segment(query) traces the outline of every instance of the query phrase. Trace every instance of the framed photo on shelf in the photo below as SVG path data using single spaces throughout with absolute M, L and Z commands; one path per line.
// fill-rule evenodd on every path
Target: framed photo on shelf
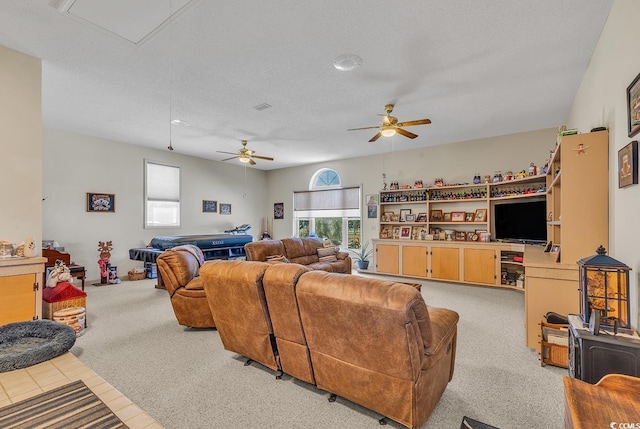
M 416 220 L 416 222 L 427 222 L 427 214 L 425 213 L 418 213 Z
M 550 253 L 556 255 L 556 257 L 555 259 L 557 263 L 560 259 L 560 245 L 554 244 L 551 248 Z
M 473 222 L 475 213 L 473 212 L 466 212 L 465 215 L 465 222 Z
M 466 235 L 465 231 L 455 231 L 455 241 L 466 241 Z
M 553 244 L 552 241 L 548 241 L 545 246 L 543 252 L 546 253 L 550 252 L 551 249 Z
M 635 136 L 640 130 L 640 74 L 638 74 L 626 90 L 627 96 L 628 124 L 628 136 L 631 137 Z
M 475 232 L 470 231 L 466 233 L 466 241 L 477 241 L 477 234 L 475 234 Z M 474 240 L 474 236 L 476 237 Z
M 390 232 L 388 228 L 383 228 L 380 233 L 380 238 L 382 239 L 386 239 L 390 238 Z
M 443 214 L 442 210 L 431 210 L 430 213 L 430 221 L 433 222 L 439 222 L 443 221 Z
M 408 213 L 410 214 L 406 214 L 405 218 L 406 222 L 415 222 L 415 216 L 416 215 Z
M 400 238 L 400 227 L 394 227 L 393 229 L 393 233 L 391 238 L 396 239 Z
M 100 212 L 102 213 L 115 212 L 115 194 L 97 193 L 86 193 L 87 202 L 86 211 L 89 212 Z
M 443 214 L 443 221 L 446 222 L 451 222 L 451 212 L 447 212 Z
M 399 220 L 399 215 L 394 213 L 390 217 L 390 221 L 393 222 L 398 222 Z
M 477 209 L 474 216 L 474 222 L 484 222 L 486 221 L 487 209 Z
M 412 228 L 409 226 L 402 226 L 404 227 L 400 227 L 400 238 L 403 239 L 410 239 L 411 237 L 411 232 Z
M 638 141 L 632 141 L 618 151 L 618 169 L 619 189 L 634 184 L 638 184 Z
M 452 212 L 451 215 L 451 221 L 454 222 L 464 222 L 465 220 L 465 212 Z
M 202 211 L 206 213 L 217 213 L 217 201 L 207 200 L 202 200 Z
M 406 222 L 406 216 L 409 214 L 411 214 L 411 209 L 400 209 L 400 222 Z

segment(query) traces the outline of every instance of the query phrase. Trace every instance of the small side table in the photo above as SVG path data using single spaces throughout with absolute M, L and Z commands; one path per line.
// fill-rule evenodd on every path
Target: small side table
M 597 384 L 593 385 L 567 376 L 563 377 L 564 387 L 565 429 L 596 428 L 623 427 L 618 425 L 612 425 L 612 423 L 637 423 L 640 412 L 640 378 L 618 374 L 610 374 L 603 377 Z

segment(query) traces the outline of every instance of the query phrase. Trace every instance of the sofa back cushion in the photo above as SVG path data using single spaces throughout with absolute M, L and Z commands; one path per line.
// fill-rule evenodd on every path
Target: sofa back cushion
M 303 265 L 309 265 L 319 261 L 317 249 L 323 247 L 323 242 L 316 238 L 307 237 L 303 238 L 295 238 L 286 238 L 281 240 L 285 251 L 285 255 L 291 263 L 295 263 Z
M 272 256 L 283 255 L 285 251 L 282 242 L 279 240 L 263 240 L 247 243 L 244 247 L 247 261 L 266 261 L 268 257 Z
M 264 290 L 281 363 L 284 372 L 306 382 L 314 384 L 314 380 L 308 348 L 300 319 L 296 295 L 297 282 L 302 275 L 311 269 L 298 264 L 279 264 L 271 266 L 266 270 L 263 280 Z
M 313 271 L 302 275 L 298 283 L 297 294 L 301 318 L 308 345 L 313 357 L 315 353 L 328 357 L 322 361 L 340 362 L 399 379 L 415 381 L 425 358 L 425 348 L 431 341 L 430 321 L 427 307 L 419 291 L 406 284 L 335 273 Z M 321 372 L 329 373 L 340 369 L 332 368 Z M 318 377 L 318 371 L 314 360 L 314 369 Z
M 226 350 L 232 351 L 256 361 L 273 370 L 280 369 L 272 343 L 273 331 L 264 293 L 263 284 L 263 277 L 266 269 L 273 266 L 265 262 L 235 260 L 231 261 L 221 260 L 212 260 L 204 264 L 200 271 L 207 299 L 221 339 Z

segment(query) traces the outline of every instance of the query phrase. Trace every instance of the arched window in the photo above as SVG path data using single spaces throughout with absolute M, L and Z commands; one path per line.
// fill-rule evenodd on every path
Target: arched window
M 295 224 L 294 235 L 299 237 L 314 236 L 330 239 L 333 245 L 356 249 L 360 247 L 361 237 L 361 190 L 360 186 L 342 187 L 341 177 L 335 170 L 328 168 L 322 168 L 314 173 L 309 182 L 309 191 L 294 192 L 294 212 Z
M 323 168 L 314 173 L 311 179 L 309 187 L 310 190 L 316 189 L 331 188 L 336 188 L 341 186 L 341 179 L 339 175 L 335 170 L 328 168 Z

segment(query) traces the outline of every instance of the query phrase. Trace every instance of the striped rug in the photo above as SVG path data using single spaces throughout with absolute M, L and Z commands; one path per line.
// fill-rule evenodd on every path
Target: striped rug
M 95 429 L 120 428 L 124 429 L 129 428 L 80 380 L 27 399 L 0 409 L 0 428 L 7 429 L 73 429 L 88 428 Z

